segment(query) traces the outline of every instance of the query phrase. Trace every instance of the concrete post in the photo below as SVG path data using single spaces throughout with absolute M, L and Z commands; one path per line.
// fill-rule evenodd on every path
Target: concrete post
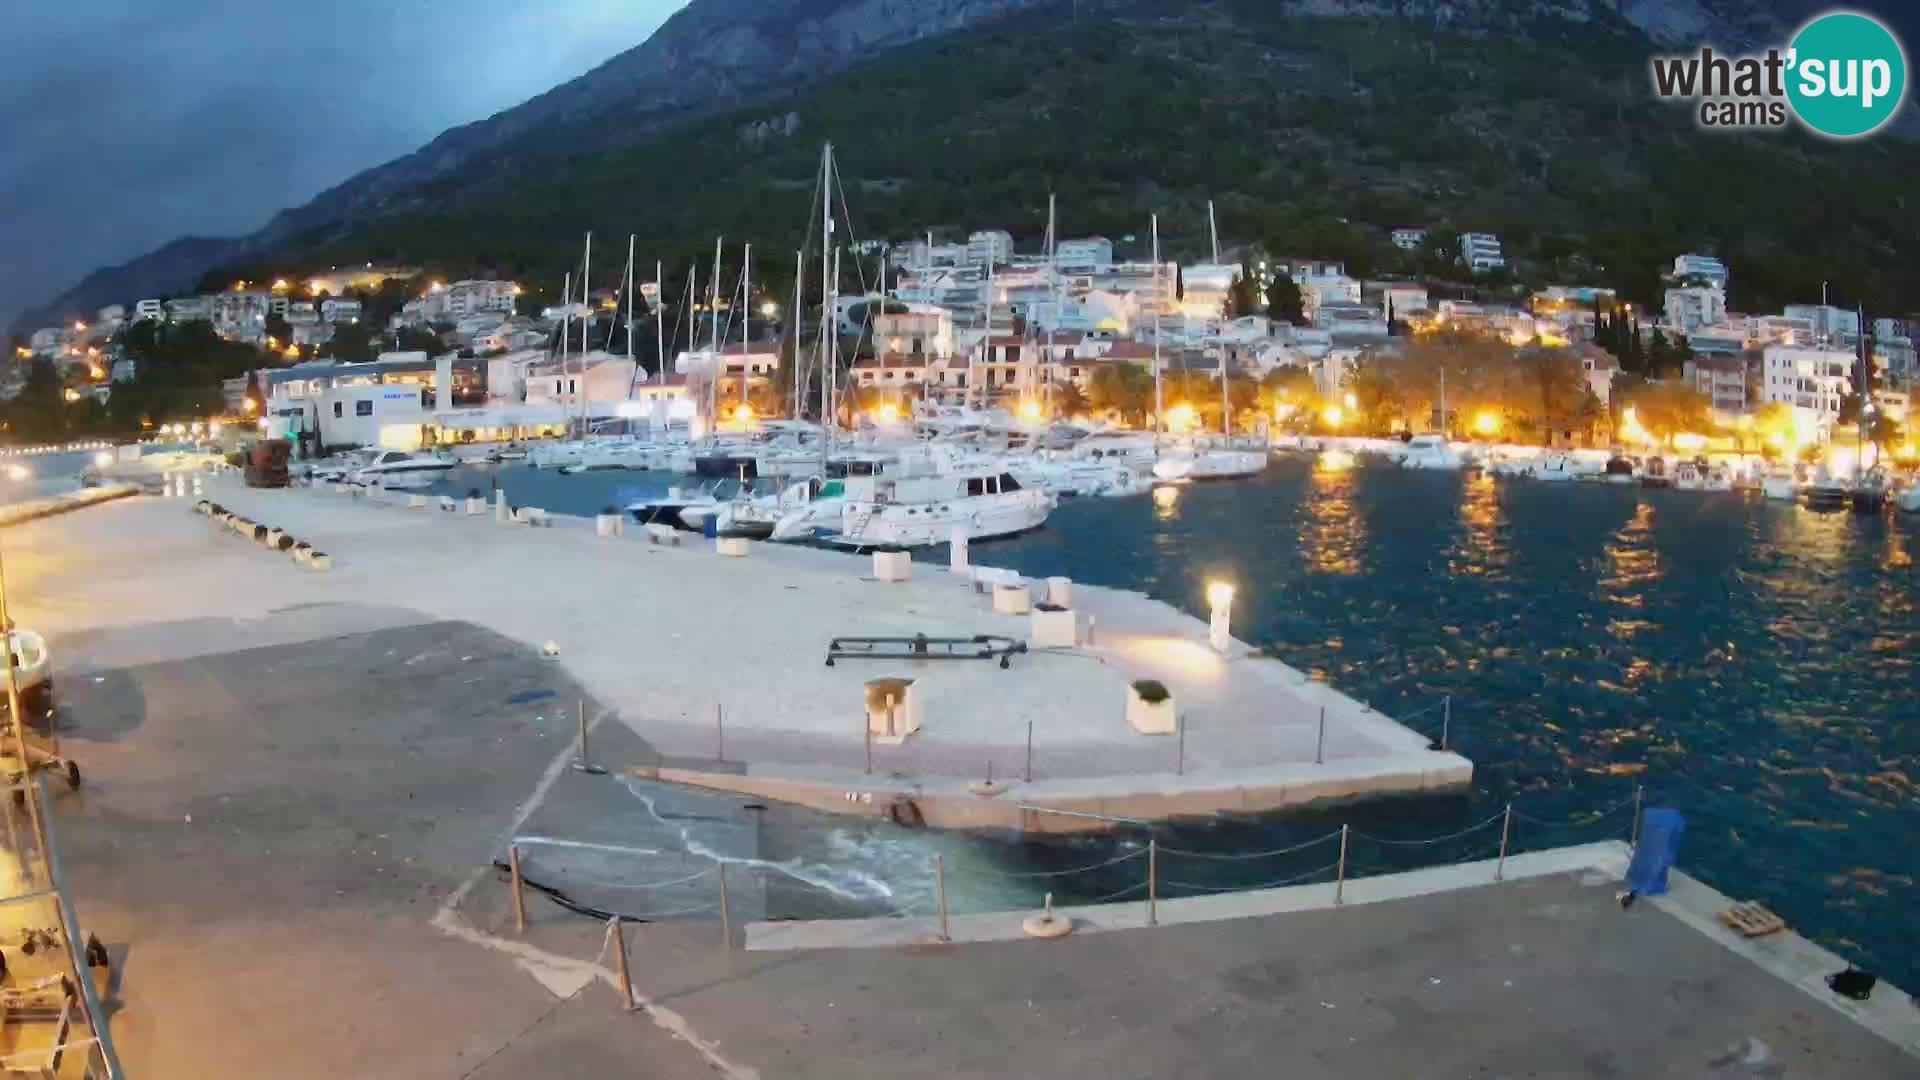
M 957 525 L 952 528 L 950 535 L 950 572 L 957 574 L 966 574 L 969 570 L 969 528 L 964 525 Z
M 941 941 L 950 942 L 947 896 L 944 879 L 944 855 L 936 855 L 935 863 L 939 921 L 939 936 Z
M 1504 872 L 1504 864 L 1507 854 L 1512 813 L 1511 803 L 1507 803 L 1503 819 L 1499 858 L 1497 863 L 1495 881 L 1503 880 Z
M 494 516 L 496 523 L 505 524 L 510 522 L 507 498 L 504 489 L 496 489 L 494 493 L 495 499 Z
M 517 933 L 524 933 L 526 926 L 520 864 L 517 846 L 509 845 L 509 862 L 512 896 L 512 905 Z
M 1343 904 L 1344 883 L 1347 860 L 1349 836 L 1349 825 L 1343 824 L 1341 831 L 1341 836 L 1336 885 L 1336 891 L 1334 901 L 1336 906 Z

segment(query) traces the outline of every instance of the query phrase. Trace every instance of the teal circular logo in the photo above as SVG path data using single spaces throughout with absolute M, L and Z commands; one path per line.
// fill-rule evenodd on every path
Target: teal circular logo
M 1787 97 L 1801 121 L 1818 133 L 1837 138 L 1853 138 L 1873 132 L 1890 120 L 1904 100 L 1906 67 L 1902 45 L 1887 28 L 1871 17 L 1851 12 L 1837 12 L 1819 17 L 1802 28 L 1790 44 Z

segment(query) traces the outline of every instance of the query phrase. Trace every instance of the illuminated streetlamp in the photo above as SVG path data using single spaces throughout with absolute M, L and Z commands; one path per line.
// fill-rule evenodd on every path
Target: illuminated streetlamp
M 1211 610 L 1209 641 L 1212 648 L 1223 655 L 1228 654 L 1230 647 L 1230 614 L 1236 587 L 1223 581 L 1213 581 L 1207 586 L 1207 596 Z
M 778 305 L 771 301 L 762 304 L 760 311 L 763 316 L 770 319 L 775 317 L 778 312 Z

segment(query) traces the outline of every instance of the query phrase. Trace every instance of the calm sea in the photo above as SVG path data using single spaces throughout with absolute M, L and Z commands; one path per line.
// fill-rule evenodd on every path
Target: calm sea
M 1495 817 L 1512 802 L 1516 851 L 1628 834 L 1635 786 L 1645 784 L 1647 805 L 1676 807 L 1688 817 L 1681 865 L 1737 898 L 1761 899 L 1803 933 L 1909 987 L 1920 986 L 1920 919 L 1911 902 L 1920 857 L 1909 844 L 1920 831 L 1920 617 L 1913 556 L 1920 547 L 1920 521 L 1824 514 L 1740 495 L 1538 483 L 1379 468 L 1324 474 L 1302 460 L 1278 460 L 1261 479 L 1170 488 L 1146 498 L 1066 501 L 1038 533 L 975 546 L 975 561 L 1142 591 L 1200 615 L 1208 580 L 1235 582 L 1234 633 L 1424 731 L 1438 731 L 1440 699 L 1452 697 L 1452 745 L 1477 763 L 1471 793 L 1162 830 L 1164 849 L 1223 855 L 1279 849 L 1351 823 L 1353 873 L 1491 854 L 1499 848 L 1498 822 L 1454 839 L 1425 843 Z M 1142 859 L 1051 880 L 996 876 L 1086 866 L 1139 849 L 1136 836 L 1053 844 L 896 838 L 837 826 L 799 857 L 866 864 L 903 908 L 925 898 L 924 851 L 947 846 L 961 907 L 1050 888 L 1063 898 L 1093 899 L 1139 885 Z M 515 501 L 581 514 L 666 487 L 667 478 L 624 473 L 572 477 L 514 468 L 461 471 L 444 488 L 489 490 L 497 476 Z M 1329 843 L 1255 860 L 1161 855 L 1162 896 L 1324 876 L 1338 846 Z

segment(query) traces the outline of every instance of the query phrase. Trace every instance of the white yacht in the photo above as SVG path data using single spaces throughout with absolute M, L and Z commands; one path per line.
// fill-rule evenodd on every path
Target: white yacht
M 1764 498 L 1775 500 L 1792 501 L 1796 499 L 1798 492 L 1798 484 L 1793 468 L 1785 465 L 1776 465 L 1768 471 L 1761 483 L 1761 490 Z
M 1216 449 L 1185 445 L 1164 450 L 1151 469 L 1158 480 L 1169 481 L 1236 478 L 1258 474 L 1266 468 L 1270 456 L 1264 451 L 1241 449 Z
M 1673 474 L 1673 486 L 1676 490 L 1695 491 L 1703 490 L 1705 486 L 1705 478 L 1703 470 L 1697 463 L 1690 461 L 1683 461 L 1675 467 Z
M 454 459 L 424 452 L 411 452 L 388 450 L 379 453 L 365 466 L 354 473 L 351 482 L 357 485 L 395 490 L 420 490 L 430 487 L 458 464 Z
M 1533 462 L 1529 475 L 1535 479 L 1550 482 L 1566 482 L 1574 479 L 1578 471 L 1572 458 L 1565 454 L 1553 453 Z
M 981 471 L 920 477 L 876 478 L 871 499 L 846 501 L 835 543 L 859 547 L 924 546 L 948 542 L 957 528 L 964 528 L 971 540 L 1018 534 L 1042 526 L 1056 503 L 1047 492 L 1024 487 L 1011 473 Z
M 1403 469 L 1460 470 L 1463 466 L 1463 460 L 1448 444 L 1444 437 L 1437 434 L 1416 435 L 1403 447 L 1395 460 Z

